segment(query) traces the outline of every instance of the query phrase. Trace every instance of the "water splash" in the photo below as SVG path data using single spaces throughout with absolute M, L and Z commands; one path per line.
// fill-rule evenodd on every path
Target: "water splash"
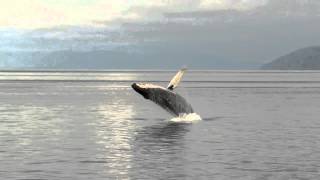
M 170 120 L 169 121 L 169 122 L 182 123 L 194 123 L 202 120 L 202 118 L 196 113 L 192 113 L 188 114 L 182 114 L 177 117 L 173 118 Z

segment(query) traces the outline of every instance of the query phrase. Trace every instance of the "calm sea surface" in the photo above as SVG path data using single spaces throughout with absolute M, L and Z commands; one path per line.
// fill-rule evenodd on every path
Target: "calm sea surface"
M 188 71 L 177 91 L 189 101 L 203 120 L 196 123 L 173 123 L 169 114 L 133 91 L 130 86 L 133 82 L 152 82 L 165 86 L 176 72 L 164 71 L 93 71 L 87 72 L 0 72 L 0 179 L 48 179 L 52 180 L 71 179 L 95 180 L 100 179 L 239 179 L 254 179 L 260 180 L 267 179 L 320 179 L 320 71 L 293 72 L 268 71 Z

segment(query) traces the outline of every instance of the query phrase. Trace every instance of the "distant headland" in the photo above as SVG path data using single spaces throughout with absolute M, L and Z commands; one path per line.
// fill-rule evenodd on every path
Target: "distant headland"
M 320 46 L 313 46 L 311 47 L 310 47 L 299 49 L 286 55 L 282 56 L 271 62 L 263 65 L 260 69 L 267 70 L 320 70 Z

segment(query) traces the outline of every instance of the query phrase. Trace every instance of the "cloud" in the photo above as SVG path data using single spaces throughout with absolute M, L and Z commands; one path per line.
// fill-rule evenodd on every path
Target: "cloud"
M 266 0 L 202 0 L 200 6 L 201 8 L 206 9 L 229 9 L 246 10 L 251 9 L 255 7 L 260 6 L 266 3 Z
M 64 19 L 64 17 L 62 13 L 53 9 L 44 6 L 40 3 L 35 0 L 13 0 L 9 1 L 1 2 L 0 9 L 0 26 L 5 27 L 26 27 L 31 26 L 36 27 L 42 25 L 51 25 L 56 24 Z
M 249 3 L 250 6 L 259 7 L 250 9 L 250 11 L 240 8 L 226 9 L 221 6 L 222 9 L 204 8 L 200 2 L 200 8 L 194 11 L 178 12 L 167 13 L 166 21 L 154 21 L 150 23 L 132 23 L 126 26 L 127 32 L 139 40 L 141 49 L 145 52 L 155 53 L 154 58 L 158 57 L 176 60 L 182 62 L 189 58 L 198 60 L 219 61 L 219 63 L 245 65 L 258 65 L 271 60 L 279 56 L 295 49 L 320 44 L 320 40 L 313 37 L 320 29 L 319 24 L 314 22 L 319 21 L 320 8 L 320 3 L 316 0 L 305 1 L 291 0 L 271 0 L 268 2 L 260 1 L 255 3 L 247 1 L 231 1 L 223 1 L 223 2 L 233 4 Z M 153 6 L 152 13 L 157 12 Z M 158 8 L 158 12 L 163 10 Z
M 85 3 L 82 1 L 69 1 L 37 0 L 11 0 L 9 1 L 1 2 L 0 9 L 0 27 L 7 27 L 20 28 L 33 29 L 38 28 L 58 26 L 65 25 L 78 25 L 85 24 L 89 25 L 95 20 L 102 20 L 111 19 L 116 17 L 121 16 L 123 11 L 129 7 L 125 0 L 109 1 L 92 1 Z
M 197 11 L 220 10 L 248 10 L 266 4 L 267 0 L 170 0 L 166 1 L 160 0 L 156 0 L 148 3 L 134 3 L 126 12 L 129 14 L 133 14 L 143 20 L 149 20 L 161 19 L 164 14 L 173 13 L 179 13 Z
M 302 1 L 292 0 L 273 0 L 265 1 L 241 0 L 209 1 L 205 0 L 145 1 L 133 1 L 129 4 L 124 5 L 125 1 L 119 0 L 115 4 L 111 1 L 94 1 L 78 4 L 71 0 L 66 4 L 62 2 L 55 4 L 50 4 L 50 13 L 63 17 L 62 21 L 57 18 L 57 22 L 69 24 L 86 23 L 90 24 L 92 20 L 115 22 L 110 24 L 101 23 L 99 27 L 85 26 L 69 26 L 39 29 L 30 34 L 14 34 L 10 31 L 6 34 L 0 30 L 0 51 L 11 51 L 14 55 L 19 51 L 52 51 L 81 52 L 79 56 L 69 56 L 76 59 L 85 53 L 94 52 L 85 57 L 91 60 L 96 51 L 102 51 L 101 60 L 109 59 L 111 64 L 118 64 L 117 60 L 127 62 L 120 64 L 130 67 L 128 62 L 137 66 L 153 66 L 157 64 L 161 67 L 168 64 L 178 67 L 182 64 L 187 64 L 191 67 L 222 68 L 254 67 L 295 49 L 320 44 L 320 39 L 314 37 L 320 30 L 319 20 L 320 4 L 317 0 Z M 32 8 L 40 9 L 49 7 L 48 0 L 45 4 L 32 4 Z M 111 24 L 118 27 L 114 29 L 110 28 Z M 21 62 L 25 60 L 24 54 L 21 59 Z M 35 0 L 31 0 L 27 2 L 39 2 Z M 51 17 L 41 16 L 45 19 Z M 74 9 L 68 9 L 71 5 Z M 80 15 L 76 13 L 85 13 Z M 26 2 L 22 0 L 18 2 Z
M 150 1 L 146 0 L 135 1 L 119 0 L 47 0 L 11 0 L 9 1 L 2 1 L 0 5 L 0 27 L 7 27 L 31 29 L 67 25 L 94 25 L 93 22 L 100 21 L 108 21 L 120 18 L 142 20 L 148 20 L 157 18 L 161 18 L 161 14 L 168 12 L 178 12 L 199 10 L 206 9 L 246 9 L 254 7 L 264 2 L 266 0 L 154 0 Z

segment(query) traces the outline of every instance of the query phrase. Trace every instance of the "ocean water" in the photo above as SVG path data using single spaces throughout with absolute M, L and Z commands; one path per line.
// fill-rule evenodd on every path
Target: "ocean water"
M 203 120 L 190 123 L 172 120 L 173 117 L 159 107 L 133 91 L 130 86 L 132 82 L 151 82 L 165 86 L 176 72 L 170 71 L 97 71 L 75 72 L 23 72 L 1 71 L 0 79 L 0 179 L 81 179 L 85 180 L 116 179 L 242 179 L 272 180 L 277 179 L 320 179 L 320 71 L 188 71 L 177 91 L 188 100 Z

